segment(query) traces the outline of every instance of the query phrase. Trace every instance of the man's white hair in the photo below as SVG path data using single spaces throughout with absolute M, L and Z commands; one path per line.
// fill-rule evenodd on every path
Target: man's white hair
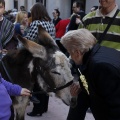
M 77 29 L 79 30 L 75 30 L 67 32 L 61 39 L 61 42 L 66 49 L 71 51 L 72 52 L 77 49 L 81 51 L 81 53 L 85 53 L 86 52 L 90 50 L 88 49 L 90 49 L 95 45 L 97 41 L 95 37 L 86 29 Z

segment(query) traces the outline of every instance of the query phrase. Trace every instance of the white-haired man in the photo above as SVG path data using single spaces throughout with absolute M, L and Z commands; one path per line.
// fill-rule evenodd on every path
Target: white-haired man
M 82 25 L 80 21 L 77 17 L 75 22 L 80 23 L 79 28 L 83 28 L 83 27 L 89 30 L 94 36 L 98 40 L 102 39 L 100 44 L 107 47 L 117 49 L 115 50 L 120 50 L 120 11 L 118 10 L 118 6 L 116 2 L 116 0 L 98 0 L 100 4 L 98 9 L 95 11 L 88 13 L 82 20 L 83 24 Z M 78 103 L 76 107 L 74 108 L 70 108 L 68 115 L 68 119 L 66 120 L 84 120 L 85 118 L 86 112 L 89 105 L 89 102 L 87 100 L 88 96 L 82 92 L 78 97 Z M 111 25 L 106 34 L 104 36 L 103 34 L 106 28 L 106 27 L 111 20 L 115 14 L 116 14 L 116 16 L 111 24 Z M 78 106 L 81 106 L 81 109 L 79 109 L 80 107 Z M 117 15 L 116 13 L 117 11 L 118 11 Z M 76 118 L 74 117 L 75 115 L 76 117 Z M 79 118 L 81 119 L 78 119 Z
M 61 40 L 61 42 L 66 49 L 70 53 L 71 57 L 78 66 L 78 71 L 80 74 L 80 83 L 82 91 L 80 92 L 85 92 L 85 94 L 88 94 L 88 99 L 90 107 L 95 118 L 95 120 L 120 120 L 120 52 L 114 49 L 106 47 L 100 46 L 97 42 L 96 38 L 86 29 L 80 29 L 78 30 L 70 31 L 63 36 Z M 77 90 L 75 90 L 75 86 L 71 86 L 71 93 L 73 96 L 77 95 Z M 80 71 L 79 67 L 81 67 L 82 65 L 84 69 Z M 75 115 L 73 119 L 77 117 Z

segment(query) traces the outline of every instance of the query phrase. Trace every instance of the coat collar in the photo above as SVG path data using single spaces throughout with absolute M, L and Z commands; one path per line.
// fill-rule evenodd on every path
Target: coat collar
M 101 9 L 97 9 L 96 11 L 96 15 L 94 16 L 99 17 L 106 17 L 104 16 L 112 18 L 116 12 L 118 8 L 118 5 L 116 5 L 114 9 L 109 13 L 107 15 L 103 15 L 101 12 Z
M 87 66 L 91 59 L 97 52 L 100 48 L 101 46 L 97 43 L 93 48 L 84 54 L 83 58 L 83 62 L 82 66 L 81 66 L 84 71 L 87 67 Z

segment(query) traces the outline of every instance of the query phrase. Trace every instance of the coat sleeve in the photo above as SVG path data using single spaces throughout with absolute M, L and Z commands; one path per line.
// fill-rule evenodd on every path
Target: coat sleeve
M 72 30 L 76 30 L 78 26 L 76 23 L 76 15 L 73 15 L 71 19 L 68 27 L 68 31 Z
M 4 29 L 1 29 L 1 35 L 2 33 L 1 38 L 3 48 L 5 48 L 6 44 L 8 44 L 11 40 L 14 34 L 14 32 L 15 28 L 13 23 L 12 23 L 8 20 L 4 18 L 3 22 L 1 27 Z
M 2 84 L 4 85 L 7 90 L 9 95 L 14 96 L 19 96 L 21 94 L 21 90 L 22 90 L 21 86 L 17 85 L 18 84 L 13 84 L 5 80 L 1 77 Z
M 95 86 L 95 90 L 96 94 L 100 96 L 100 99 L 101 97 L 109 108 L 109 114 L 114 116 L 113 117 L 114 118 L 116 117 L 115 116 L 119 116 L 120 114 L 120 69 L 117 69 L 119 68 L 113 66 L 113 65 L 106 63 L 98 63 L 100 64 L 96 64 L 93 69 L 92 74 L 93 72 L 92 76 L 92 80 L 91 78 L 93 85 L 94 88 Z M 115 119 L 113 119 L 115 120 L 117 119 Z
M 33 40 L 37 37 L 38 33 L 38 21 L 33 21 L 30 25 L 29 29 L 26 36 L 25 37 L 30 40 Z

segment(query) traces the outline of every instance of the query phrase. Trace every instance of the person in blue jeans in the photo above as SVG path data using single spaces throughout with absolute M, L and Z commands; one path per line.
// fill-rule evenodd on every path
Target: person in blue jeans
M 0 120 L 9 120 L 9 119 L 11 115 L 11 110 L 10 108 L 12 104 L 12 100 L 11 100 L 10 96 L 19 96 L 21 95 L 26 96 L 30 96 L 30 91 L 28 89 L 24 88 L 23 88 L 20 86 L 16 84 L 13 84 L 3 79 L 1 75 L 0 76 Z

